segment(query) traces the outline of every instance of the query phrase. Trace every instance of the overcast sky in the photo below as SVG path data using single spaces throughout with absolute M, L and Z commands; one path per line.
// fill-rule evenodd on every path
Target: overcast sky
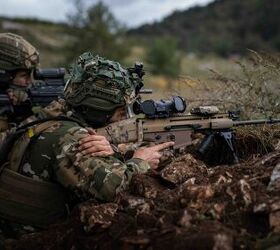
M 214 0 L 101 0 L 109 7 L 111 11 L 119 21 L 129 27 L 135 27 L 142 24 L 159 20 L 176 10 L 183 10 L 195 5 L 204 5 Z M 66 21 L 66 14 L 70 11 L 73 6 L 71 0 L 0 0 L 0 16 L 19 17 L 34 17 L 47 20 L 56 21 Z M 97 3 L 99 0 L 84 0 L 92 4 Z

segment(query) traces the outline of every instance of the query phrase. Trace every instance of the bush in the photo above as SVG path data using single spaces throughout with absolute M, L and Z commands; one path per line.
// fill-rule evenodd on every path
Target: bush
M 163 75 L 172 78 L 174 78 L 178 76 L 180 72 L 181 58 L 178 53 L 177 48 L 177 41 L 171 38 L 166 38 L 164 39 L 156 39 L 153 43 L 148 49 L 146 57 L 146 60 L 149 64 L 151 68 L 152 73 L 160 75 Z
M 82 0 L 76 0 L 75 5 L 76 9 L 74 14 L 69 15 L 69 21 L 72 27 L 71 31 L 71 35 L 74 35 L 74 39 L 70 42 L 66 51 L 67 57 L 66 62 L 68 63 L 81 54 L 87 51 L 90 51 L 95 54 L 115 60 L 122 61 L 129 51 L 126 45 L 126 40 L 124 37 L 124 30 L 117 21 L 107 6 L 100 2 L 87 8 L 84 7 Z

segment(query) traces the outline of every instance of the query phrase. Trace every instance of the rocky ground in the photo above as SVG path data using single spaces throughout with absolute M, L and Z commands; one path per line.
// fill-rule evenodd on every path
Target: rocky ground
M 219 165 L 210 167 L 196 158 L 194 154 L 188 153 L 176 159 L 159 172 L 150 172 L 145 175 L 134 175 L 129 191 L 120 195 L 114 203 L 100 204 L 94 201 L 89 201 L 76 208 L 70 218 L 64 222 L 50 226 L 49 230 L 43 232 L 26 235 L 18 241 L 12 241 L 8 243 L 9 249 L 123 249 L 127 250 L 134 249 L 213 249 L 217 250 L 246 249 L 265 249 L 273 250 L 280 249 L 280 126 L 264 127 L 239 129 L 236 136 L 239 154 L 243 157 L 241 163 L 233 165 Z

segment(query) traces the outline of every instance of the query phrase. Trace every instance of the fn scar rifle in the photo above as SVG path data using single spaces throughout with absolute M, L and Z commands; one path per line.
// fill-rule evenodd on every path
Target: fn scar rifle
M 217 107 L 213 106 L 199 107 L 192 109 L 189 114 L 184 114 L 186 107 L 186 102 L 181 96 L 174 96 L 172 100 L 160 101 L 149 100 L 142 102 L 136 102 L 133 107 L 134 114 L 144 114 L 144 118 L 135 116 L 131 118 L 110 124 L 103 128 L 97 129 L 97 133 L 103 135 L 112 143 L 116 145 L 124 143 L 135 142 L 153 142 L 157 144 L 169 141 L 175 141 L 173 149 L 176 154 L 184 151 L 186 147 L 192 145 L 194 134 L 201 133 L 205 135 L 198 148 L 198 152 L 203 156 L 211 146 L 215 138 L 219 137 L 230 152 L 231 154 L 231 163 L 237 163 L 239 161 L 235 147 L 234 140 L 233 128 L 239 126 L 262 124 L 267 124 L 280 123 L 280 119 L 269 119 L 257 120 L 237 121 L 237 117 L 233 112 L 224 113 L 220 113 Z

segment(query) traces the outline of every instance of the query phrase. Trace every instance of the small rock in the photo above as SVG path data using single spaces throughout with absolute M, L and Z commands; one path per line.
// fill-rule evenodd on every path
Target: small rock
M 267 204 L 265 203 L 260 203 L 262 204 L 255 205 L 253 209 L 254 213 L 264 213 L 269 211 L 269 208 Z
M 233 238 L 225 234 L 221 233 L 214 236 L 214 243 L 213 250 L 232 250 L 233 248 Z
M 185 209 L 182 216 L 179 221 L 178 224 L 183 227 L 187 228 L 190 227 L 191 223 L 192 222 L 190 222 L 192 218 L 191 216 L 186 209 Z
M 268 191 L 279 191 L 280 189 L 280 164 L 279 162 L 273 170 L 272 174 L 270 178 L 270 181 L 267 188 Z
M 203 176 L 207 175 L 207 169 L 205 165 L 201 162 L 197 161 L 192 155 L 188 154 L 187 154 L 173 162 L 168 166 L 162 170 L 161 175 L 163 179 L 175 184 L 179 184 L 183 183 L 189 179 L 198 176 Z

